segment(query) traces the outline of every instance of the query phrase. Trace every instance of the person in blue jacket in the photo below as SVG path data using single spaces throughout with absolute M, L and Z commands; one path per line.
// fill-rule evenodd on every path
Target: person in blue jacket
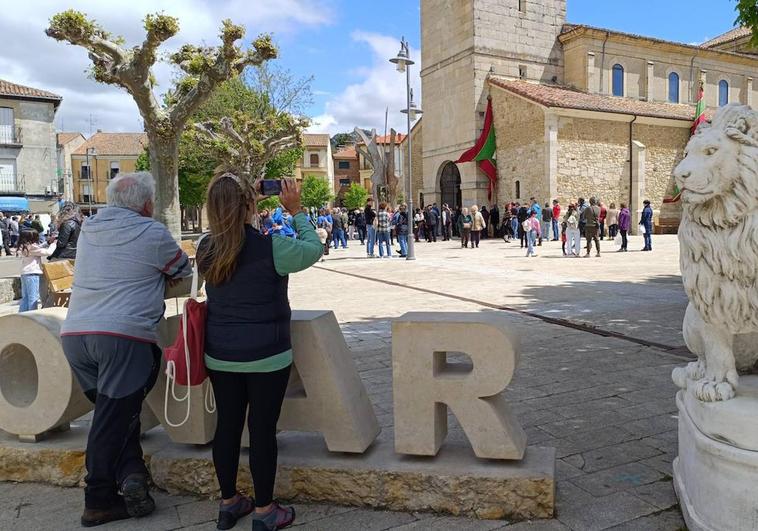
M 644 207 L 641 216 L 640 225 L 644 227 L 644 247 L 641 251 L 652 251 L 652 242 L 653 220 L 653 210 L 649 200 L 643 201 Z
M 282 235 L 286 237 L 294 237 L 295 233 L 294 231 L 283 214 L 282 207 L 277 207 L 271 217 L 273 224 L 273 229 L 272 234 L 277 234 Z

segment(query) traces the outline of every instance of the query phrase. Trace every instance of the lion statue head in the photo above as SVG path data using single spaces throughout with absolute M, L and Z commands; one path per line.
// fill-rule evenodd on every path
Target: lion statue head
M 681 193 L 685 216 L 704 225 L 715 225 L 721 227 L 734 226 L 758 206 L 758 175 L 755 162 L 758 156 L 758 113 L 745 105 L 731 104 L 718 111 L 711 124 L 702 124 L 686 146 L 685 157 L 674 170 L 674 176 Z

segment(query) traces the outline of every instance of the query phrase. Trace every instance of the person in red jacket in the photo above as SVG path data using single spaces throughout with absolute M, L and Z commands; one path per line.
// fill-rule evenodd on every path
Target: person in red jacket
M 599 226 L 600 240 L 604 239 L 605 235 L 605 223 L 607 215 L 607 209 L 603 203 L 599 201 L 600 212 L 599 219 L 598 217 Z
M 553 241 L 558 241 L 560 237 L 559 224 L 560 216 L 561 212 L 561 208 L 558 199 L 553 200 L 553 205 L 552 209 L 553 213 L 552 221 Z M 549 236 L 546 233 L 545 237 Z

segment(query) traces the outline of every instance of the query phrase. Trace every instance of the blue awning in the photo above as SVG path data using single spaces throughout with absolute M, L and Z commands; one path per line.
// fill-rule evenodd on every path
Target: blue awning
M 29 203 L 27 198 L 14 196 L 0 196 L 0 211 L 7 213 L 8 212 L 29 212 Z

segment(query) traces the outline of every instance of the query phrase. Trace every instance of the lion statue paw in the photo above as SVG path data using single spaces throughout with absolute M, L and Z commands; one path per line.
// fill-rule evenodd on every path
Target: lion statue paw
M 696 382 L 693 390 L 696 397 L 700 400 L 706 402 L 724 401 L 732 399 L 735 395 L 735 388 L 730 382 L 722 382 L 718 383 L 704 378 Z

